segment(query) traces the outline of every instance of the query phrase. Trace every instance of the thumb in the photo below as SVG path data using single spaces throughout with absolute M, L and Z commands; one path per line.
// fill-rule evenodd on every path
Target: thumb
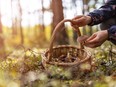
M 89 37 L 88 35 L 84 35 L 79 37 L 78 36 L 77 41 L 82 43 L 82 42 L 86 41 Z
M 86 41 L 87 42 L 91 41 L 93 39 L 98 35 L 94 34 L 93 35 L 89 37 Z

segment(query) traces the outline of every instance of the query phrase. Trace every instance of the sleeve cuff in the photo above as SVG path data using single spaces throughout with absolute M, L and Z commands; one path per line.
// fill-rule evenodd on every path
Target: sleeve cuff
M 108 40 L 115 44 L 116 46 L 116 25 L 112 26 L 112 27 L 108 29 Z
M 86 15 L 91 17 L 91 22 L 87 25 L 92 26 L 93 26 L 94 22 L 93 24 L 93 19 L 91 15 L 91 14 Z

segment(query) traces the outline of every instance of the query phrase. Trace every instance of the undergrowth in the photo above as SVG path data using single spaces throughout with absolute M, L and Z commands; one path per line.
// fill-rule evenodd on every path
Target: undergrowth
M 59 68 L 61 67 L 53 66 L 49 67 L 49 70 L 45 70 L 41 62 L 42 60 L 41 55 L 43 52 L 43 50 L 41 49 L 33 48 L 31 49 L 21 46 L 17 48 L 12 52 L 11 52 L 5 56 L 5 60 L 0 62 L 0 87 L 115 87 L 116 79 L 116 53 L 115 46 L 109 45 L 109 47 L 105 48 L 105 46 L 101 46 L 101 47 L 93 50 L 95 51 L 91 54 L 94 54 L 92 59 L 93 67 L 92 71 L 77 71 L 77 74 L 79 75 L 72 76 L 72 73 L 69 71 L 65 69 Z

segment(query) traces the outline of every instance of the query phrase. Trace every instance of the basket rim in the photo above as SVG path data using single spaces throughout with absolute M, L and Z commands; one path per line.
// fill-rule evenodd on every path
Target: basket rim
M 75 48 L 81 50 L 82 50 L 87 53 L 87 56 L 83 59 L 79 61 L 69 62 L 70 63 L 66 62 L 66 63 L 61 62 L 63 63 L 57 62 L 55 62 L 47 61 L 47 57 L 45 56 L 47 52 L 48 54 L 49 50 L 48 48 L 45 52 L 44 50 L 44 53 L 42 55 L 42 62 L 45 63 L 46 62 L 48 64 L 62 66 L 69 66 L 80 65 L 80 64 L 85 62 L 89 60 L 90 58 L 91 60 L 91 53 L 88 51 L 84 49 L 80 49 L 79 47 L 72 45 L 59 45 L 52 48 L 55 49 L 65 47 L 70 47 Z

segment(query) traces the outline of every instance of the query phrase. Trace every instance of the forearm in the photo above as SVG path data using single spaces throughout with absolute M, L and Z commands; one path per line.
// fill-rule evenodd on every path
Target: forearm
M 115 44 L 116 46 L 116 25 L 112 26 L 112 27 L 108 29 L 108 40 Z

